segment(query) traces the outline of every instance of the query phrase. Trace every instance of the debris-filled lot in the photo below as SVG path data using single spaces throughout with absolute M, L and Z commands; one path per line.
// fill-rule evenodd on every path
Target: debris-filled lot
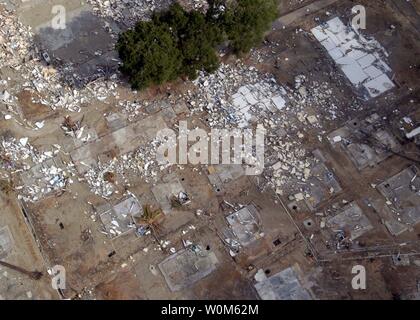
M 153 11 L 167 8 L 173 0 L 4 1 L 0 2 L 0 299 L 370 299 L 419 299 L 420 263 L 420 114 L 419 7 L 410 2 L 394 0 L 357 1 L 367 9 L 366 30 L 355 30 L 351 25 L 353 0 L 279 0 L 280 17 L 261 45 L 240 58 L 220 52 L 221 65 L 214 74 L 201 72 L 196 80 L 179 79 L 169 84 L 134 92 L 117 69 L 120 62 L 114 48 L 119 33 L 133 26 L 140 19 L 148 19 Z M 161 164 L 155 156 L 161 145 L 157 132 L 169 129 L 181 134 L 180 121 L 188 121 L 188 132 L 199 127 L 208 133 L 213 129 L 253 129 L 265 127 L 264 166 L 261 175 L 247 175 L 242 164 Z M 53 30 L 49 25 L 53 5 L 65 5 L 68 25 L 65 30 Z M 352 289 L 352 266 L 364 265 L 369 283 L 367 290 Z M 58 290 L 50 286 L 56 264 L 66 269 L 66 287 Z M 189 10 L 207 10 L 207 1 L 183 0 L 179 3 Z M 39 280 L 30 277 L 36 270 L 43 274 Z

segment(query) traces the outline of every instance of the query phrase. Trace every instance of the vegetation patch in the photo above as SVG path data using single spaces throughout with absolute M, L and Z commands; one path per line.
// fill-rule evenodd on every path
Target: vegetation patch
M 196 78 L 200 70 L 211 72 L 215 71 L 219 65 L 219 61 L 216 48 L 222 44 L 228 45 L 233 53 L 240 55 L 247 52 L 254 46 L 261 42 L 265 33 L 277 16 L 277 0 L 243 0 L 229 1 L 228 5 L 225 0 L 210 0 L 209 9 L 206 13 L 195 11 L 186 12 L 177 2 L 170 6 L 168 10 L 154 13 L 150 21 L 139 21 L 135 27 L 121 34 L 117 44 L 117 50 L 123 63 L 121 67 L 122 73 L 128 76 L 133 89 L 143 89 L 153 85 L 159 85 L 176 79 L 180 77 Z

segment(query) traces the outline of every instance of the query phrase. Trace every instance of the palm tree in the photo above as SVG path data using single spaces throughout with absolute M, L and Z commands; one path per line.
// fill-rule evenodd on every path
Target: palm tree
M 136 217 L 137 221 L 138 219 L 138 224 L 141 225 L 145 226 L 151 230 L 152 234 L 159 243 L 159 241 L 158 237 L 160 226 L 159 227 L 160 219 L 163 215 L 163 211 L 159 208 L 157 209 L 153 209 L 151 205 L 147 204 L 143 206 L 143 215 L 140 217 Z

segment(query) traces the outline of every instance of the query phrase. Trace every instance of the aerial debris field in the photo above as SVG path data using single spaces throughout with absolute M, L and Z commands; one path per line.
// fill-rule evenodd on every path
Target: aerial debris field
M 278 0 L 278 16 L 259 44 L 245 54 L 234 54 L 225 44 L 217 47 L 218 68 L 213 72 L 199 71 L 196 78 L 181 77 L 160 85 L 134 90 L 120 69 L 122 62 L 115 47 L 121 34 L 177 1 L 186 12 L 193 10 L 206 14 L 210 4 L 204 0 L 66 0 L 34 1 L 0 0 L 0 299 L 211 299 L 325 300 L 334 299 L 420 299 L 420 40 L 420 8 L 416 2 L 392 0 L 356 1 L 366 11 L 365 29 L 353 25 L 355 0 Z M 247 144 L 246 136 L 259 130 L 264 127 L 263 154 L 256 162 L 235 162 L 236 157 L 257 153 L 262 145 L 255 141 L 231 157 L 231 148 L 216 154 L 217 161 L 194 162 L 204 151 L 196 136 L 213 152 L 213 138 L 221 132 L 221 142 Z M 172 133 L 177 137 L 168 144 L 176 149 L 176 163 L 159 161 L 163 144 L 161 132 Z M 352 287 L 353 267 L 363 266 L 368 285 L 362 290 Z M 54 28 L 55 7 L 65 8 L 65 28 Z M 59 270 L 65 270 L 65 281 L 51 285 Z M 251 166 L 262 171 L 248 174 Z

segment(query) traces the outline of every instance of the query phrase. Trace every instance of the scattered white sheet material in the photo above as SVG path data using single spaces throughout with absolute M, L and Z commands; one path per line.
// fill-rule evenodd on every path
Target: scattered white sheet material
M 319 26 L 315 27 L 311 31 L 314 36 L 324 47 L 335 62 L 354 86 L 358 88 L 364 88 L 367 92 L 370 98 L 374 98 L 391 89 L 395 86 L 387 74 L 393 70 L 382 60 L 381 53 L 387 56 L 385 49 L 374 39 L 369 40 L 352 27 L 344 25 L 340 19 L 336 17 Z

